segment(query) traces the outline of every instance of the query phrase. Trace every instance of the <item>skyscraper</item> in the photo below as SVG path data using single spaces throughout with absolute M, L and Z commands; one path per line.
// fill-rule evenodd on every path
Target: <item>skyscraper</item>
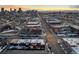
M 22 12 L 22 9 L 20 8 L 19 7 L 18 12 Z
M 4 8 L 1 8 L 1 12 L 4 12 Z
M 10 13 L 12 10 L 12 8 L 10 8 Z

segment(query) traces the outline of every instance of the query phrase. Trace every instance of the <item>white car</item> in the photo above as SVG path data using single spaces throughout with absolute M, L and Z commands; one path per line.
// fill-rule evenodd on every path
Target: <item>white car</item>
M 57 34 L 57 36 L 62 37 L 66 37 L 66 35 L 64 34 Z

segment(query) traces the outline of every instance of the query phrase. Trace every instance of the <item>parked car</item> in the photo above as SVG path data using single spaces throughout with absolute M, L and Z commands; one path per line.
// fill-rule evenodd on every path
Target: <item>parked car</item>
M 66 35 L 64 34 L 57 34 L 58 37 L 66 37 Z

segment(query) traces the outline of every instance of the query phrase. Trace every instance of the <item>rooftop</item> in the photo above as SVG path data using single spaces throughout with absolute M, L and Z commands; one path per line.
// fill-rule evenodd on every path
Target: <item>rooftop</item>
M 68 42 L 75 53 L 79 53 L 79 38 L 63 38 L 64 41 Z

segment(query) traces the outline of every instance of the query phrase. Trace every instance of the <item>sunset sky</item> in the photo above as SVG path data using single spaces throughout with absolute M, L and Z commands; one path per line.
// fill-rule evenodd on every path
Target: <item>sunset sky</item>
M 79 10 L 79 7 L 78 9 L 79 6 L 74 6 L 66 5 L 0 5 L 0 8 L 3 7 L 8 10 L 11 8 L 14 9 L 14 8 L 19 9 L 17 8 L 22 8 L 22 10 L 33 10 L 31 9 L 37 10 L 50 11 L 48 10 L 53 11 L 57 11 L 62 10 L 60 11 L 65 10 Z

